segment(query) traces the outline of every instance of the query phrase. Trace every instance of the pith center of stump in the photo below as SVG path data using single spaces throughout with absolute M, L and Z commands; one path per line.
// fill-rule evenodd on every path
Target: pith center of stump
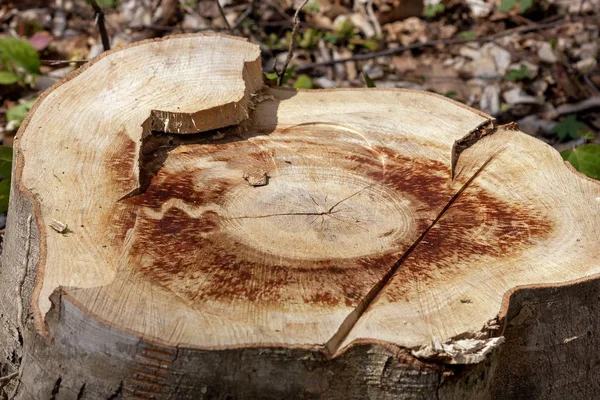
M 251 188 L 241 185 L 231 191 L 227 197 L 225 230 L 241 242 L 262 252 L 278 256 L 300 259 L 354 258 L 387 251 L 393 242 L 406 235 L 412 227 L 408 201 L 399 202 L 382 186 L 346 172 L 306 167 L 289 167 L 282 170 L 266 186 Z

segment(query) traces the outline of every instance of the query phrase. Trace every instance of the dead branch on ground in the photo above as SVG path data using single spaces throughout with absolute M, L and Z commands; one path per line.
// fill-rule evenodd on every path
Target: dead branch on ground
M 290 42 L 287 55 L 282 71 L 278 71 L 275 67 L 275 72 L 278 78 L 277 82 L 278 86 L 282 86 L 285 73 L 292 58 L 295 46 L 295 39 L 297 35 L 299 27 L 299 23 L 298 16 L 299 18 L 299 13 L 302 9 L 308 2 L 308 0 L 304 0 L 302 4 L 296 9 L 293 20 L 293 26 L 292 33 L 290 38 Z
M 90 3 L 95 12 L 96 24 L 99 30 L 104 51 L 110 50 L 110 42 L 106 28 L 105 21 L 105 15 L 102 9 L 98 4 L 96 0 L 90 0 Z

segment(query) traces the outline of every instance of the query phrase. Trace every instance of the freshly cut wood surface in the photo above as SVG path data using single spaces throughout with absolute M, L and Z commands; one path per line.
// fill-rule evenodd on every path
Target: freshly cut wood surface
M 405 90 L 362 90 L 298 91 L 263 88 L 258 48 L 241 40 L 219 36 L 190 36 L 146 43 L 108 54 L 54 89 L 39 102 L 19 133 L 16 190 L 30 194 L 35 204 L 41 254 L 32 306 L 40 333 L 55 290 L 91 317 L 107 325 L 163 345 L 210 349 L 262 346 L 283 346 L 319 349 L 332 356 L 358 342 L 384 343 L 410 349 L 420 358 L 438 357 L 451 362 L 478 362 L 491 337 L 497 336 L 493 321 L 503 312 L 505 295 L 521 285 L 558 284 L 600 273 L 597 245 L 600 185 L 568 169 L 550 147 L 517 131 L 494 128 L 490 117 L 438 95 Z M 454 144 L 484 131 L 488 133 L 461 154 L 452 180 Z M 442 345 L 461 339 L 481 340 L 464 351 L 452 352 Z M 54 220 L 66 225 L 67 231 L 53 229 Z M 467 359 L 456 356 L 466 352 L 475 356 Z
M 481 165 L 490 162 L 431 228 L 356 324 L 342 346 L 348 346 L 356 339 L 369 338 L 417 349 L 417 354 L 449 358 L 451 362 L 457 362 L 440 345 L 454 338 L 498 336 L 501 332 L 496 320 L 504 317 L 509 295 L 518 288 L 552 285 L 594 277 L 600 272 L 600 226 L 597 219 L 600 214 L 600 184 L 567 167 L 558 153 L 549 146 L 519 131 L 500 129 L 461 154 L 461 164 L 466 165 Z
M 97 59 L 48 93 L 38 102 L 20 134 L 17 148 L 24 165 L 19 166 L 19 185 L 36 196 L 39 215 L 38 225 L 44 236 L 34 309 L 41 330 L 41 316 L 50 308 L 49 295 L 58 287 L 94 287 L 108 284 L 115 279 L 123 253 L 127 247 L 125 237 L 117 238 L 108 230 L 121 215 L 115 212 L 119 199 L 139 186 L 139 160 L 138 147 L 142 137 L 157 129 L 184 134 L 236 124 L 247 117 L 249 96 L 262 86 L 259 49 L 244 40 L 209 35 L 183 37 L 155 41 L 129 47 L 126 52 L 118 51 Z M 66 235 L 49 228 L 54 219 L 68 225 L 69 231 Z M 115 240 L 119 242 L 119 251 L 110 243 Z M 123 174 L 117 177 L 110 171 L 119 171 Z M 219 51 L 226 46 L 230 51 Z

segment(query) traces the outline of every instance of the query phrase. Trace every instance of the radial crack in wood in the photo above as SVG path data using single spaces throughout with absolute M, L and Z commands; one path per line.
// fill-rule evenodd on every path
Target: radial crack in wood
M 330 354 L 336 354 L 341 344 L 355 326 L 368 307 L 372 304 L 376 297 L 382 293 L 386 288 L 390 281 L 402 266 L 403 262 L 408 258 L 417 246 L 421 243 L 428 233 L 445 214 L 455 202 L 459 199 L 462 194 L 477 177 L 494 158 L 496 154 L 492 154 L 489 159 L 484 162 L 482 166 L 478 169 L 473 174 L 456 193 L 442 209 L 439 214 L 400 258 L 375 286 L 370 290 L 353 311 L 344 321 L 341 325 L 339 330 L 327 344 L 327 348 Z

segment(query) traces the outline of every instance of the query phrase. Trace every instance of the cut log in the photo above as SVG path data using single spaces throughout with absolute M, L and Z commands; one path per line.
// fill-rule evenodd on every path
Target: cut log
M 139 43 L 101 55 L 46 92 L 34 106 L 15 139 L 15 166 L 0 285 L 2 365 L 6 392 L 18 399 L 196 399 L 201 398 L 476 399 L 597 397 L 600 385 L 589 372 L 600 362 L 598 336 L 600 185 L 569 168 L 554 149 L 511 126 L 498 127 L 488 115 L 432 93 L 404 90 L 352 89 L 300 91 L 264 87 L 258 47 L 237 38 L 218 35 L 193 35 Z

